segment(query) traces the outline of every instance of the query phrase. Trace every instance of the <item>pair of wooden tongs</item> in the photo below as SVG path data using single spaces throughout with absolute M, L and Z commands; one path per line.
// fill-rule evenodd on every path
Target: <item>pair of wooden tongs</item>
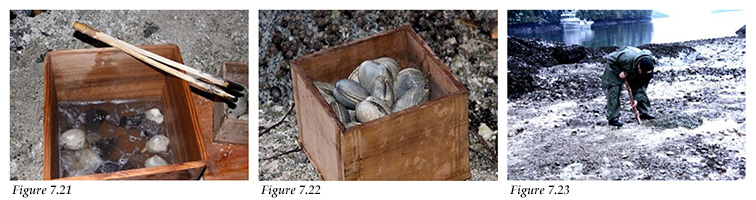
M 90 36 L 122 51 L 163 71 L 186 81 L 195 87 L 202 90 L 216 95 L 233 103 L 237 103 L 237 100 L 244 97 L 247 92 L 244 86 L 221 78 L 214 75 L 208 74 L 174 61 L 137 47 L 92 28 L 85 24 L 75 21 L 73 24 L 73 28 L 80 32 Z M 183 70 L 184 72 L 178 71 Z

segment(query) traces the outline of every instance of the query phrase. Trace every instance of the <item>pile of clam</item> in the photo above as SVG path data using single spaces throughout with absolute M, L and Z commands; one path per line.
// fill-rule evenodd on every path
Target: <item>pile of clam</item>
M 424 103 L 429 97 L 429 83 L 422 72 L 413 68 L 407 68 L 400 71 L 400 67 L 394 59 L 386 57 L 364 61 L 353 71 L 347 79 L 339 80 L 334 86 L 328 83 L 316 81 L 314 83 L 325 100 L 329 104 L 343 124 L 348 128 L 366 122 Z
M 85 123 L 77 128 L 73 128 L 63 132 L 60 136 L 60 161 L 62 169 L 69 176 L 77 176 L 131 169 L 133 165 L 128 162 L 129 158 L 123 154 L 119 160 L 114 162 L 106 159 L 110 154 L 114 152 L 118 142 L 117 138 L 102 138 L 102 135 L 97 132 L 105 121 L 126 129 L 139 129 L 145 118 L 155 124 L 162 124 L 164 117 L 158 108 L 154 108 L 142 113 L 136 114 L 132 116 L 123 116 L 118 120 L 108 121 L 109 117 L 107 112 L 103 110 L 93 108 L 76 118 L 83 119 Z M 157 154 L 163 154 L 167 153 L 170 142 L 169 138 L 164 135 L 154 134 L 146 142 L 142 153 L 149 151 L 153 156 L 145 160 L 144 167 L 150 167 L 168 165 L 167 161 Z M 147 134 L 145 130 L 141 133 Z

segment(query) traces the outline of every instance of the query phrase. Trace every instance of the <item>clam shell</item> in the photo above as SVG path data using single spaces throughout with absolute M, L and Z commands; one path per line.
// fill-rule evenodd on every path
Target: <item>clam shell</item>
M 356 104 L 366 99 L 370 94 L 367 90 L 366 90 L 358 83 L 352 80 L 346 79 L 342 79 L 337 82 L 333 90 L 333 96 L 336 101 L 341 104 L 350 109 L 355 109 Z
M 164 121 L 164 117 L 158 108 L 154 108 L 145 112 L 145 117 L 149 120 L 153 121 L 159 124 L 160 124 Z
M 326 103 L 330 103 L 329 104 L 335 100 L 332 94 L 333 94 L 333 92 L 334 86 L 328 83 L 319 81 L 315 81 L 313 82 L 316 87 L 321 95 L 326 101 Z
M 153 136 L 147 141 L 145 145 L 147 150 L 152 153 L 156 153 L 163 152 L 167 151 L 170 142 L 169 138 L 163 135 L 157 135 Z
M 85 136 L 86 138 L 86 133 L 83 131 L 79 129 L 72 129 L 65 131 L 60 137 L 60 142 L 64 148 L 71 150 L 78 150 L 82 149 L 87 146 L 86 145 Z
M 376 62 L 387 67 L 387 69 L 389 69 L 391 75 L 392 75 L 391 79 L 396 79 L 396 77 L 400 71 L 400 67 L 398 63 L 393 59 L 389 57 L 383 57 L 373 60 Z
M 412 68 L 408 68 L 399 72 L 398 76 L 394 83 L 393 89 L 394 93 L 394 97 L 398 100 L 398 98 L 404 95 L 407 91 L 417 87 L 424 88 L 428 88 L 428 80 L 424 76 L 423 72 L 419 70 Z
M 389 106 L 385 104 L 385 102 L 372 96 L 370 96 L 363 101 L 357 104 L 355 111 L 356 111 L 356 116 L 357 120 L 364 123 L 390 114 L 391 110 Z
M 393 83 L 389 81 L 386 77 L 382 76 L 380 76 L 376 78 L 371 96 L 373 96 L 385 102 L 389 107 L 393 107 L 394 100 Z
M 392 111 L 395 112 L 424 103 L 424 102 L 428 101 L 429 97 L 429 87 L 415 87 L 407 91 L 402 96 L 397 99 L 395 103 Z
M 346 124 L 345 123 L 345 128 L 348 128 L 346 129 L 356 126 L 361 125 L 361 123 L 360 122 L 352 121 L 354 122 L 350 122 Z
M 150 167 L 163 166 L 168 164 L 166 160 L 165 160 L 161 157 L 157 155 L 155 155 L 145 160 L 145 167 Z
M 344 106 L 335 101 L 334 101 L 329 104 L 341 122 L 342 124 L 346 124 L 350 122 L 351 121 L 349 112 L 348 111 Z
M 356 82 L 359 82 L 359 76 L 358 76 L 360 68 L 362 67 L 358 66 L 350 73 L 350 74 L 348 78 L 348 79 L 352 80 Z
M 394 75 L 392 75 L 390 70 L 386 66 L 376 62 L 372 60 L 368 60 L 363 62 L 360 66 L 357 75 L 359 80 L 358 82 L 366 89 L 373 89 L 376 78 L 380 76 L 383 76 L 393 82 Z
M 73 154 L 78 157 L 78 162 L 74 164 L 73 169 L 79 169 L 77 170 L 71 170 L 74 171 L 70 173 L 70 176 L 77 176 L 93 174 L 104 162 L 100 156 L 92 150 L 88 148 L 83 149 L 79 150 Z

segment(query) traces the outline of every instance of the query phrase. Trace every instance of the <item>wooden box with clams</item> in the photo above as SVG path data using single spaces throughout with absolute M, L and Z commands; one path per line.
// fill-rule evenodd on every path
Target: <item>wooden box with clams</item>
M 94 49 L 67 50 L 50 52 L 45 56 L 44 77 L 44 179 L 87 180 L 180 179 L 198 179 L 206 165 L 206 158 L 196 113 L 187 82 L 158 70 L 114 48 L 98 48 Z M 178 48 L 174 45 L 149 45 L 141 48 L 175 61 L 183 62 Z
M 410 26 L 407 25 L 298 58 L 291 62 L 292 78 L 299 134 L 297 139 L 323 180 L 464 180 L 470 178 L 468 151 L 468 93 L 441 61 Z M 365 113 L 379 113 L 366 120 Z M 407 105 L 407 99 L 421 100 Z M 418 80 L 406 81 L 414 75 Z M 364 106 L 371 108 L 367 111 L 359 109 Z
M 214 101 L 213 116 L 214 141 L 219 143 L 248 144 L 248 134 L 249 130 L 248 125 L 248 110 L 246 106 L 236 108 L 230 108 L 228 104 L 218 98 L 218 101 Z M 226 61 L 219 71 L 219 76 L 225 79 L 247 86 L 248 84 L 248 68 L 247 64 L 238 62 Z

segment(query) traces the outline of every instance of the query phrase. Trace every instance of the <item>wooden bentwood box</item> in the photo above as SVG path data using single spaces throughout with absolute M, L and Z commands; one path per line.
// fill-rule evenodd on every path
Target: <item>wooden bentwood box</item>
M 114 48 L 88 49 L 56 51 L 48 53 L 45 58 L 44 75 L 44 179 L 89 180 L 157 179 L 198 179 L 206 165 L 206 158 L 196 113 L 188 84 L 184 81 L 154 68 Z M 163 124 L 170 142 L 169 148 L 173 153 L 174 164 L 155 167 L 132 169 L 112 172 L 61 178 L 58 120 L 62 120 L 58 108 L 58 101 L 77 101 L 120 100 L 124 99 L 154 100 L 162 103 Z M 139 47 L 178 62 L 182 63 L 180 51 L 176 45 L 152 45 Z
M 468 93 L 441 61 L 410 26 L 406 25 L 355 41 L 297 58 L 291 62 L 292 77 L 299 133 L 298 140 L 323 180 L 464 180 L 470 178 L 468 148 Z M 390 57 L 395 59 L 402 69 L 410 67 L 418 69 L 424 73 L 430 84 L 430 95 L 429 102 L 347 129 L 340 123 L 335 114 L 314 86 L 313 81 L 321 81 L 335 84 L 338 80 L 347 78 L 352 71 L 364 61 L 382 57 Z

